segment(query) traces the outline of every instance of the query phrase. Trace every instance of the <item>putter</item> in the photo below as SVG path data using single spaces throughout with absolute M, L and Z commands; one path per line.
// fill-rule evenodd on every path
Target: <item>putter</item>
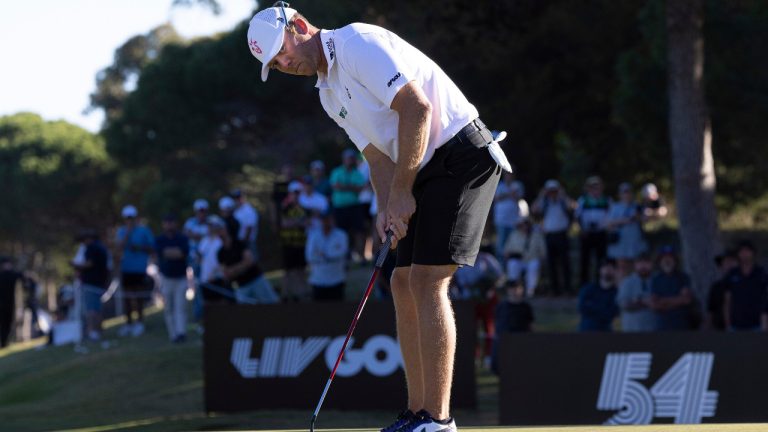
M 374 270 L 364 295 L 357 308 L 357 309 L 347 333 L 346 338 L 341 348 L 336 361 L 329 378 L 325 386 L 320 399 L 311 419 L 310 428 L 310 432 L 314 432 L 314 425 L 322 405 L 327 394 L 338 367 L 345 353 L 349 341 L 355 329 L 360 316 L 382 267 L 392 244 L 392 231 L 387 231 L 386 236 L 386 240 L 378 252 Z

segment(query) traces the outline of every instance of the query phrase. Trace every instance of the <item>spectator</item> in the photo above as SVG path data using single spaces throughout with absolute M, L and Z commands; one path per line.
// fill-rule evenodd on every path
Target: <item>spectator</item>
M 571 281 L 571 267 L 568 231 L 572 222 L 573 210 L 575 204 L 572 199 L 568 197 L 557 180 L 549 179 L 533 204 L 533 212 L 542 217 L 542 228 L 545 238 L 551 288 L 553 295 L 558 295 L 562 292 L 570 293 L 572 288 Z
M 239 239 L 240 229 L 240 223 L 234 215 L 234 211 L 237 205 L 233 198 L 229 196 L 225 196 L 220 199 L 218 204 L 220 211 L 220 215 L 225 224 L 230 236 L 234 239 Z
M 749 331 L 768 330 L 768 317 L 766 313 L 768 282 L 768 275 L 763 267 L 756 264 L 755 259 L 756 249 L 750 241 L 741 241 L 737 248 L 738 266 L 729 273 L 724 308 L 726 327 L 732 331 Z
M 200 267 L 202 259 L 199 253 L 199 243 L 208 235 L 209 227 L 207 221 L 209 213 L 209 204 L 207 200 L 203 199 L 198 199 L 194 202 L 193 207 L 195 214 L 186 221 L 183 228 L 183 232 L 189 239 L 190 260 L 195 280 L 195 295 L 193 303 L 193 314 L 196 321 L 202 320 L 203 304 L 203 296 L 200 290 Z
M 673 247 L 667 246 L 662 248 L 658 259 L 660 271 L 652 277 L 651 286 L 651 308 L 654 312 L 655 322 L 654 330 L 661 331 L 686 330 L 690 328 L 689 306 L 692 300 L 690 277 L 678 269 L 678 263 Z
M 349 247 L 349 239 L 345 232 L 335 227 L 333 214 L 328 212 L 323 215 L 321 229 L 310 232 L 306 245 L 305 257 L 310 269 L 308 281 L 312 289 L 313 299 L 317 301 L 332 300 L 343 300 L 346 283 L 346 258 Z
M 651 299 L 651 281 L 653 269 L 653 263 L 651 257 L 646 253 L 641 253 L 634 264 L 634 272 L 620 282 L 617 297 L 617 302 L 621 312 L 622 331 L 627 332 L 649 332 L 655 330 L 655 319 L 654 312 L 650 309 Z
M 88 339 L 95 341 L 100 340 L 102 336 L 102 304 L 101 299 L 109 284 L 110 276 L 108 266 L 109 255 L 106 249 L 100 241 L 95 231 L 87 230 L 78 237 L 85 247 L 82 260 L 72 263 L 79 274 L 80 286 L 86 319 L 86 330 Z
M 641 193 L 642 197 L 642 201 L 641 205 L 644 222 L 662 219 L 667 216 L 668 210 L 662 198 L 658 192 L 657 186 L 652 183 L 648 183 L 643 186 Z
M 482 247 L 473 266 L 462 266 L 455 272 L 450 290 L 450 294 L 453 299 L 472 299 L 475 303 L 475 318 L 481 329 L 479 336 L 483 338 L 482 344 L 478 352 L 487 368 L 491 369 L 493 342 L 495 333 L 494 312 L 499 300 L 495 290 L 503 284 L 505 278 L 503 268 L 494 253 L 494 248 L 486 249 Z
M 189 239 L 178 231 L 178 223 L 176 217 L 168 214 L 162 221 L 163 233 L 156 238 L 155 247 L 161 279 L 160 285 L 164 300 L 164 315 L 169 338 L 173 343 L 180 343 L 185 341 L 187 324 L 186 311 L 186 292 L 188 287 L 187 268 L 189 253 Z
M 735 251 L 729 250 L 715 258 L 715 263 L 718 268 L 719 278 L 711 287 L 708 295 L 706 324 L 708 329 L 722 331 L 727 329 L 725 322 L 725 295 L 728 285 L 728 275 L 740 265 Z
M 11 259 L 3 256 L 0 260 L 0 348 L 4 348 L 8 345 L 11 332 L 13 327 L 16 308 L 16 296 L 17 284 L 21 282 L 22 276 L 19 272 L 15 270 Z
M 275 231 L 278 231 L 280 227 L 280 213 L 282 202 L 288 194 L 288 185 L 295 180 L 293 166 L 288 163 L 281 166 L 280 172 L 276 177 L 273 184 L 272 202 L 270 208 Z
M 498 374 L 498 351 L 501 335 L 507 333 L 529 332 L 533 330 L 533 323 L 535 319 L 532 307 L 525 301 L 525 290 L 522 284 L 517 281 L 508 281 L 506 285 L 505 296 L 496 307 L 495 314 L 495 335 L 492 353 L 492 359 L 491 368 L 493 372 Z
M 294 180 L 289 186 L 289 193 L 284 200 L 281 206 L 281 223 L 280 236 L 283 254 L 283 266 L 285 273 L 283 280 L 283 293 L 286 300 L 295 302 L 307 300 L 309 296 L 305 272 L 306 265 L 305 252 L 307 237 L 306 229 L 307 223 L 307 213 L 299 204 L 299 195 L 305 187 L 299 182 Z
M 309 226 L 309 230 L 319 229 L 322 224 L 322 215 L 329 211 L 329 202 L 326 196 L 316 191 L 311 177 L 307 176 L 304 180 L 303 184 L 303 188 L 298 200 L 299 205 L 307 212 L 310 218 Z
M 257 211 L 247 200 L 243 192 L 239 189 L 232 190 L 231 197 L 236 201 L 236 207 L 233 214 L 239 223 L 238 239 L 246 244 L 253 254 L 255 259 L 258 259 L 257 239 L 259 223 L 259 215 Z
M 336 168 L 331 174 L 330 181 L 333 189 L 332 202 L 336 222 L 338 227 L 346 232 L 349 237 L 352 250 L 361 250 L 360 244 L 364 242 L 364 216 L 360 214 L 359 194 L 366 185 L 366 180 L 357 168 L 357 159 L 355 150 L 348 149 L 343 152 L 343 165 Z
M 529 217 L 529 210 L 527 202 L 523 199 L 524 193 L 524 187 L 522 183 L 518 181 L 514 181 L 514 174 L 504 171 L 502 175 L 502 179 L 499 183 L 494 197 L 493 218 L 497 236 L 496 254 L 499 259 L 504 255 L 503 251 L 507 240 L 515 229 L 519 218 Z
M 646 246 L 643 236 L 641 224 L 642 217 L 641 208 L 634 200 L 631 185 L 623 182 L 619 187 L 619 200 L 611 204 L 607 220 L 608 236 L 608 245 L 607 254 L 609 258 L 616 260 L 618 269 L 618 276 L 619 280 L 628 275 L 633 261 L 640 254 L 646 251 Z
M 593 331 L 608 332 L 612 331 L 613 321 L 619 314 L 619 309 L 616 302 L 617 291 L 616 280 L 616 265 L 613 260 L 607 259 L 602 261 L 599 267 L 599 281 L 596 283 L 589 283 L 583 286 L 579 294 L 578 304 L 578 308 L 581 315 L 581 320 L 579 328 L 580 331 Z
M 223 280 L 223 276 L 219 270 L 218 253 L 222 245 L 221 234 L 227 232 L 226 224 L 220 217 L 213 215 L 207 218 L 206 222 L 208 227 L 208 231 L 205 237 L 203 237 L 198 245 L 198 253 L 200 257 L 200 273 L 199 278 L 201 286 L 201 296 L 206 302 L 222 299 L 223 295 L 220 293 L 214 293 L 212 285 L 216 285 L 215 289 L 228 289 L 224 285 Z
M 538 229 L 534 229 L 532 222 L 529 218 L 525 217 L 519 220 L 517 224 L 517 228 L 508 239 L 503 250 L 506 262 L 507 279 L 522 281 L 524 273 L 525 279 L 526 296 L 532 297 L 538 285 L 540 263 L 546 258 L 546 246 L 544 237 Z
M 116 244 L 118 252 L 121 256 L 120 263 L 121 284 L 124 292 L 124 304 L 126 319 L 126 324 L 118 331 L 121 336 L 131 335 L 135 337 L 144 333 L 143 314 L 143 308 L 144 300 L 150 295 L 147 291 L 147 268 L 150 254 L 154 251 L 154 240 L 153 235 L 149 228 L 139 223 L 137 219 L 138 213 L 135 207 L 131 205 L 123 207 L 122 214 L 125 225 L 118 228 L 116 236 Z M 134 324 L 133 314 L 134 310 L 138 316 Z
M 268 280 L 263 276 L 263 272 L 254 259 L 253 255 L 243 242 L 239 241 L 236 237 L 231 235 L 227 229 L 218 229 L 222 244 L 217 254 L 219 266 L 224 282 L 229 286 L 237 285 L 235 292 L 236 302 L 241 303 L 251 304 L 258 303 L 278 303 L 279 299 Z
M 333 190 L 325 171 L 325 165 L 321 160 L 316 160 L 310 163 L 310 175 L 312 179 L 312 183 L 314 190 L 323 195 L 330 200 Z
M 590 176 L 585 183 L 585 194 L 578 199 L 575 213 L 580 229 L 580 276 L 582 285 L 591 279 L 592 261 L 593 255 L 596 263 L 600 263 L 606 256 L 608 211 L 611 203 L 609 198 L 604 193 L 604 184 L 598 176 Z

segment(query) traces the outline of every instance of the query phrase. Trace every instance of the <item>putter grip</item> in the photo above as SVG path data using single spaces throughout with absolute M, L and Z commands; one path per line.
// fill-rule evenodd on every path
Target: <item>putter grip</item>
M 391 247 L 392 241 L 392 231 L 388 230 L 386 233 L 386 239 L 381 248 L 379 249 L 377 258 L 375 264 L 376 269 L 382 267 Z

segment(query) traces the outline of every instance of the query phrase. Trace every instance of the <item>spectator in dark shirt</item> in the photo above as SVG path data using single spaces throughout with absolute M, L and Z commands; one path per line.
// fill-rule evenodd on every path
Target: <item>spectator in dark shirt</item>
M 654 275 L 651 281 L 651 300 L 650 305 L 655 317 L 655 331 L 661 331 L 686 330 L 690 328 L 689 309 L 692 299 L 690 277 L 678 269 L 677 257 L 673 248 L 665 245 L 661 250 L 658 258 L 660 271 Z
M 169 338 L 173 342 L 178 343 L 186 341 L 187 311 L 186 291 L 189 285 L 187 277 L 187 269 L 189 254 L 189 239 L 178 231 L 178 219 L 172 215 L 167 215 L 162 221 L 163 233 L 155 238 L 155 247 L 161 279 L 160 285 L 164 300 L 164 315 Z
M 0 348 L 7 347 L 13 323 L 16 307 L 16 293 L 17 285 L 22 279 L 22 275 L 14 269 L 13 263 L 11 259 L 3 256 L 0 260 Z
M 288 301 L 305 301 L 310 299 L 310 293 L 306 278 L 306 261 L 305 252 L 307 241 L 306 229 L 308 221 L 308 213 L 299 203 L 299 197 L 304 188 L 303 183 L 294 180 L 289 186 L 289 192 L 281 205 L 281 225 L 279 233 L 283 252 L 283 267 L 285 271 L 283 281 L 283 291 L 284 299 Z
M 281 209 L 282 203 L 288 194 L 288 186 L 295 179 L 293 165 L 288 163 L 281 166 L 280 173 L 275 178 L 273 185 L 273 190 L 271 199 L 270 212 L 272 216 L 273 228 L 275 231 L 279 230 L 280 225 Z
M 617 293 L 616 272 L 616 264 L 614 260 L 606 259 L 599 265 L 599 281 L 595 283 L 589 283 L 583 286 L 579 294 L 578 302 L 578 306 L 581 316 L 581 320 L 579 328 L 580 331 L 600 331 L 607 332 L 612 331 L 612 324 L 614 320 L 619 314 L 619 310 L 616 300 Z
M 728 277 L 731 271 L 738 267 L 739 263 L 735 251 L 726 251 L 724 254 L 718 255 L 715 260 L 720 277 L 711 287 L 709 292 L 707 304 L 707 316 L 706 321 L 708 329 L 721 331 L 726 330 L 725 319 L 725 307 L 724 309 L 725 295 L 728 284 Z
M 491 369 L 494 373 L 498 373 L 498 346 L 501 335 L 505 333 L 528 332 L 533 331 L 533 323 L 535 319 L 532 307 L 525 299 L 525 287 L 518 281 L 509 281 L 505 286 L 505 297 L 497 304 L 495 312 L 495 336 L 492 351 Z
M 768 275 L 763 267 L 755 264 L 755 247 L 750 241 L 742 241 L 739 245 L 737 251 L 739 264 L 737 268 L 733 269 L 728 276 L 724 310 L 726 327 L 733 331 L 747 331 L 768 330 L 768 314 L 766 314 L 766 304 L 768 300 Z
M 323 161 L 319 160 L 316 160 L 310 163 L 310 173 L 312 180 L 312 185 L 314 186 L 314 190 L 330 199 L 333 191 L 329 179 L 326 174 L 325 165 Z
M 245 244 L 229 234 L 228 230 L 224 229 L 219 232 L 222 241 L 222 245 L 217 254 L 220 270 L 225 283 L 230 286 L 236 285 L 235 296 L 238 303 L 252 304 L 257 303 L 276 303 L 280 301 L 268 280 L 263 276 L 263 272 L 254 259 L 252 253 Z
M 237 240 L 239 237 L 240 227 L 240 223 L 234 214 L 237 204 L 233 198 L 229 196 L 225 196 L 220 199 L 218 204 L 220 211 L 220 215 L 225 224 L 230 237 Z
M 95 231 L 87 230 L 80 234 L 80 241 L 85 246 L 83 260 L 71 263 L 78 271 L 86 319 L 87 337 L 95 341 L 101 339 L 102 331 L 102 304 L 101 299 L 109 284 L 108 252 L 100 241 Z
M 604 192 L 604 185 L 600 177 L 592 176 L 585 181 L 585 194 L 578 199 L 575 213 L 580 229 L 580 278 L 583 285 L 592 279 L 592 256 L 598 264 L 606 257 L 607 249 L 607 225 L 611 200 Z

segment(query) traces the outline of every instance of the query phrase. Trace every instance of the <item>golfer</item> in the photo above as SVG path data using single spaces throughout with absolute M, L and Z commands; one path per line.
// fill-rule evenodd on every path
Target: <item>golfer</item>
M 474 264 L 479 248 L 482 234 L 502 169 L 509 169 L 509 164 L 489 131 L 479 119 L 477 111 L 445 73 L 427 56 L 391 32 L 376 26 L 356 23 L 334 30 L 319 30 L 294 9 L 280 5 L 259 11 L 250 22 L 247 41 L 251 52 L 262 64 L 261 78 L 265 82 L 271 69 L 294 75 L 316 76 L 322 107 L 345 131 L 369 163 L 378 206 L 376 227 L 381 238 L 391 229 L 397 253 L 396 267 L 391 282 L 408 391 L 408 407 L 385 431 L 451 432 L 457 429 L 449 409 L 456 340 L 455 322 L 448 294 L 448 284 L 458 266 Z

